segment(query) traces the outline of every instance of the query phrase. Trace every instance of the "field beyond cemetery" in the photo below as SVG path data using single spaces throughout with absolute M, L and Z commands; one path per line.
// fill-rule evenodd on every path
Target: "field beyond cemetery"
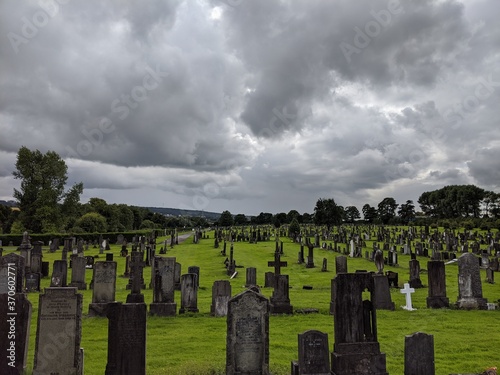
M 222 247 L 214 248 L 214 232 L 207 232 L 209 238 L 194 244 L 191 238 L 167 251 L 166 257 L 175 257 L 182 265 L 182 273 L 186 273 L 188 266 L 200 266 L 200 287 L 198 297 L 199 313 L 184 314 L 169 318 L 147 317 L 147 375 L 180 374 L 184 375 L 225 374 L 226 318 L 215 318 L 210 316 L 212 285 L 215 280 L 229 280 L 224 264 L 225 257 L 220 254 Z M 404 373 L 404 336 L 420 331 L 434 335 L 436 374 L 480 373 L 489 367 L 500 366 L 500 311 L 464 311 L 452 309 L 431 310 L 426 308 L 427 288 L 417 289 L 413 296 L 413 305 L 417 311 L 406 311 L 401 308 L 405 303 L 405 296 L 396 288 L 390 290 L 397 311 L 377 310 L 378 335 L 381 351 L 387 355 L 387 369 L 390 374 L 399 375 Z M 289 275 L 291 303 L 295 309 L 319 308 L 319 313 L 270 316 L 270 368 L 272 374 L 281 375 L 290 374 L 290 361 L 297 359 L 297 334 L 313 328 L 328 333 L 330 352 L 333 347 L 333 317 L 329 313 L 331 280 L 335 274 L 335 258 L 339 253 L 318 248 L 314 250 L 315 269 L 296 262 L 300 246 L 283 236 L 284 254 L 281 259 L 289 264 L 281 273 Z M 82 345 L 84 349 L 84 366 L 86 375 L 104 374 L 107 360 L 108 319 L 87 317 L 88 306 L 92 298 L 92 290 L 79 291 L 84 295 Z M 245 267 L 256 267 L 258 284 L 264 286 L 264 273 L 272 270 L 266 263 L 274 259 L 275 241 L 254 243 L 234 242 L 234 256 L 239 274 L 231 282 L 233 296 L 245 290 Z M 128 279 L 123 277 L 125 262 L 118 245 L 111 245 L 111 250 L 118 265 L 116 300 L 124 302 L 129 291 L 125 289 Z M 33 363 L 38 307 L 38 293 L 30 293 L 29 298 L 33 305 L 28 361 L 29 375 L 33 367 Z M 458 267 L 455 263 L 446 265 L 447 294 L 452 304 L 458 299 Z M 399 266 L 384 268 L 399 273 L 399 286 L 408 281 L 410 256 L 399 254 Z M 484 297 L 497 304 L 500 299 L 500 285 L 485 283 L 485 271 L 481 270 Z M 375 264 L 363 258 L 348 258 L 349 273 L 358 270 L 376 271 Z M 52 273 L 52 261 L 61 258 L 61 250 L 51 253 L 43 247 L 43 261 L 50 261 Z M 148 309 L 152 299 L 152 289 L 143 290 Z M 144 278 L 148 286 L 151 278 L 151 267 L 145 267 Z M 99 256 L 99 249 L 90 247 L 84 255 Z M 328 259 L 328 272 L 321 272 L 322 258 Z M 418 257 L 421 268 L 425 270 L 428 258 Z M 272 288 L 261 288 L 262 294 L 270 298 Z M 367 241 L 362 253 L 373 248 L 373 241 Z M 87 286 L 92 280 L 92 270 L 86 270 Z M 157 241 L 157 254 L 165 238 L 159 237 Z M 49 278 L 43 278 L 42 288 L 50 286 Z M 421 273 L 422 283 L 427 287 L 427 274 Z M 14 251 L 14 247 L 5 247 L 4 255 Z M 176 291 L 176 303 L 180 308 L 180 292 Z M 304 285 L 312 286 L 311 290 L 302 289 Z M 95 261 L 104 260 L 105 256 L 101 255 Z M 343 250 L 346 244 L 339 244 Z

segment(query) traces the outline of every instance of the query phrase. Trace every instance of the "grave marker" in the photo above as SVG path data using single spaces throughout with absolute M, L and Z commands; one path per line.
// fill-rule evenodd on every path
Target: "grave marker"
M 457 307 L 460 309 L 487 309 L 487 301 L 482 294 L 482 286 L 480 276 L 480 269 L 477 256 L 471 253 L 465 253 L 458 258 L 458 279 L 459 293 L 457 303 Z
M 410 311 L 416 310 L 416 309 L 412 307 L 412 301 L 411 294 L 415 292 L 415 290 L 414 288 L 410 288 L 410 286 L 408 283 L 404 283 L 404 288 L 399 291 L 403 294 L 405 294 L 406 300 L 406 305 L 402 307 L 404 309 Z
M 227 316 L 228 308 L 228 303 L 231 297 L 231 283 L 227 280 L 219 280 L 214 282 L 212 288 L 212 302 L 210 310 L 211 315 L 218 317 Z
M 328 338 L 328 334 L 315 330 L 309 330 L 298 335 L 298 374 L 303 375 L 330 375 L 330 371 Z
M 418 332 L 411 335 L 405 336 L 405 360 L 404 365 L 405 369 L 404 375 L 435 375 L 434 350 L 434 342 L 433 335 Z
M 174 300 L 175 298 L 175 269 L 176 257 L 163 257 L 155 256 L 152 271 L 154 273 L 153 292 L 153 303 L 150 304 L 150 315 L 167 316 L 176 316 L 177 306 Z
M 92 303 L 89 304 L 89 309 L 88 314 L 90 317 L 95 316 L 106 316 L 107 312 L 107 308 L 110 303 L 115 301 L 116 281 L 117 263 L 115 262 L 102 261 L 94 263 L 93 275 Z

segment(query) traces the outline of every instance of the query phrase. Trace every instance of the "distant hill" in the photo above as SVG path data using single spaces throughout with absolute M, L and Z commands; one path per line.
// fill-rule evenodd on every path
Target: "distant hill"
M 153 212 L 156 212 L 168 216 L 176 216 L 174 217 L 182 216 L 199 217 L 203 217 L 209 220 L 218 220 L 221 215 L 221 213 L 210 212 L 197 210 L 177 209 L 173 208 L 153 207 L 144 207 Z
M 17 206 L 17 202 L 12 200 L 7 201 L 3 200 L 0 200 L 0 205 L 8 206 L 9 207 L 13 207 Z

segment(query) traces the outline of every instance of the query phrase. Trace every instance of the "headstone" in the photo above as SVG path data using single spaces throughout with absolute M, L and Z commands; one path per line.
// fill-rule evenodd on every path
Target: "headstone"
M 290 303 L 289 294 L 289 275 L 281 275 L 277 274 L 279 275 L 274 275 L 275 281 L 274 279 L 275 284 L 274 288 L 273 293 L 270 300 L 271 306 L 270 310 L 272 314 L 293 314 L 293 307 Z
M 328 271 L 327 266 L 327 258 L 323 258 L 322 267 L 321 271 L 323 272 L 327 272 Z
M 181 264 L 177 262 L 176 261 L 174 273 L 174 278 L 175 290 L 181 290 L 181 281 L 180 283 L 181 277 Z
M 39 273 L 27 273 L 26 276 L 26 280 L 25 284 L 26 292 L 30 293 L 31 292 L 40 292 L 40 286 L 41 274 Z
M 492 284 L 494 284 L 494 272 L 492 268 L 490 267 L 489 266 L 486 270 L 486 282 Z
M 405 350 L 404 375 L 435 375 L 434 348 L 434 340 L 433 335 L 418 332 L 411 335 L 405 336 Z
M 314 247 L 310 242 L 308 245 L 308 254 L 306 264 L 306 268 L 313 268 L 315 267 L 314 262 Z
M 447 298 L 446 287 L 446 282 L 445 265 L 443 261 L 434 261 L 432 260 L 427 262 L 428 278 L 428 288 L 427 307 L 436 309 L 437 308 L 449 308 L 449 299 Z
M 226 347 L 226 375 L 253 374 L 266 375 L 270 375 L 269 368 L 269 301 L 262 295 L 251 290 L 247 290 L 231 298 L 228 304 Z
M 86 268 L 89 269 L 93 269 L 94 264 L 95 262 L 95 258 L 92 256 L 85 256 L 86 262 Z
M 153 294 L 153 303 L 150 304 L 150 314 L 160 316 L 176 316 L 177 306 L 175 302 L 175 280 L 174 280 L 176 257 L 163 257 L 155 256 L 152 271 L 154 273 Z
M 146 375 L 146 322 L 147 308 L 145 303 L 129 303 L 114 302 L 109 304 L 107 311 L 108 323 L 108 354 L 105 375 Z
M 272 272 L 266 272 L 265 275 L 265 280 L 264 287 L 274 287 L 274 273 Z
M 384 275 L 377 274 L 373 274 L 373 279 L 374 285 L 372 302 L 375 309 L 380 310 L 395 310 L 395 305 L 392 301 L 390 291 L 388 277 Z
M 374 256 L 374 261 L 377 269 L 377 273 L 383 275 L 384 263 L 383 252 L 379 249 L 377 249 Z
M 30 328 L 32 305 L 24 293 L 0 294 L 0 354 L 0 374 L 11 375 L 23 375 L 26 371 L 30 332 Z
M 200 267 L 196 266 L 189 266 L 188 269 L 188 274 L 196 274 L 196 285 L 199 289 L 200 273 Z
M 227 280 L 218 280 L 214 282 L 212 288 L 212 302 L 210 310 L 211 315 L 218 317 L 227 316 L 228 308 L 228 303 L 231 297 L 231 283 Z
M 49 268 L 50 262 L 46 261 L 43 261 L 42 264 L 41 273 L 42 277 L 48 277 L 49 275 Z
M 51 280 L 50 287 L 66 287 L 67 285 L 67 261 L 65 260 L 55 260 L 53 264 L 53 270 Z
M 268 263 L 268 267 L 274 267 L 274 274 L 275 276 L 281 274 L 281 267 L 287 267 L 287 262 L 282 262 L 280 259 L 281 256 L 279 252 L 275 252 L 274 255 L 274 261 L 269 261 Z
M 115 302 L 116 284 L 117 262 L 112 262 L 103 261 L 94 263 L 93 274 L 92 303 L 89 304 L 88 316 L 100 316 L 105 317 L 107 314 L 107 308 L 110 303 Z
M 78 257 L 73 258 L 72 262 L 71 283 L 68 285 L 71 287 L 75 287 L 80 290 L 86 290 L 87 286 L 85 277 L 85 273 L 87 261 L 86 258 L 77 256 Z
M 487 301 L 482 294 L 482 286 L 480 276 L 480 269 L 477 256 L 471 253 L 463 253 L 458 259 L 458 281 L 459 293 L 457 303 L 457 308 L 462 309 L 487 309 Z
M 41 273 L 42 271 L 42 248 L 43 242 L 39 241 L 35 241 L 34 243 L 33 241 L 33 247 L 31 250 L 31 272 L 34 273 Z
M 330 375 L 329 351 L 328 340 L 328 334 L 315 330 L 309 330 L 298 335 L 298 374 L 303 375 Z
M 409 262 L 410 278 L 409 283 L 410 287 L 415 288 L 423 288 L 423 286 L 420 277 L 420 265 L 418 260 L 410 260 Z
M 376 316 L 376 311 L 370 300 L 363 300 L 363 291 L 367 289 L 373 294 L 373 277 L 368 272 L 338 274 L 335 278 L 334 286 L 335 290 L 334 321 L 334 348 L 331 358 L 331 374 L 336 375 L 350 375 L 354 374 L 373 375 L 387 375 L 385 354 L 381 353 L 377 337 Z
M 15 253 L 11 253 L 4 256 L 0 257 L 0 294 L 6 294 L 12 291 L 12 287 L 13 285 L 16 293 L 23 293 L 24 291 L 23 284 L 24 286 L 25 270 L 25 258 Z
M 346 273 L 348 272 L 347 263 L 347 257 L 342 255 L 335 257 L 336 261 L 336 274 L 342 273 Z
M 245 287 L 249 287 L 252 286 L 257 285 L 257 281 L 256 268 L 252 267 L 250 267 L 246 269 L 246 280 Z
M 181 306 L 179 310 L 179 314 L 187 312 L 198 312 L 197 301 L 198 287 L 196 282 L 197 278 L 197 274 L 185 274 L 181 276 Z
M 83 375 L 83 349 L 80 348 L 82 327 L 82 310 L 83 294 L 78 294 L 76 288 L 64 287 L 45 288 L 45 293 L 39 296 L 38 319 L 33 375 L 61 374 L 76 375 Z
M 113 261 L 113 253 L 106 253 L 106 261 Z
M 412 305 L 412 301 L 411 294 L 415 292 L 415 289 L 410 287 L 408 283 L 404 283 L 404 288 L 399 291 L 403 294 L 405 294 L 406 301 L 406 305 L 402 307 L 404 309 L 410 311 L 416 310 Z

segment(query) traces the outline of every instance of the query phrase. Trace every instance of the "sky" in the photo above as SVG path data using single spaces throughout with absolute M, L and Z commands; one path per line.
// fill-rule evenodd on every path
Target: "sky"
M 387 196 L 401 204 L 411 199 L 416 204 L 420 194 L 450 185 L 471 184 L 500 193 L 500 2 L 496 0 L 356 0 L 229 0 L 141 1 L 53 0 L 31 1 L 5 0 L 0 2 L 0 199 L 10 200 L 20 182 L 12 177 L 19 147 L 57 152 L 68 165 L 68 187 L 83 181 L 82 203 L 95 196 L 112 203 L 250 214 L 296 211 L 312 213 L 318 198 L 332 198 L 341 206 L 376 206 Z

